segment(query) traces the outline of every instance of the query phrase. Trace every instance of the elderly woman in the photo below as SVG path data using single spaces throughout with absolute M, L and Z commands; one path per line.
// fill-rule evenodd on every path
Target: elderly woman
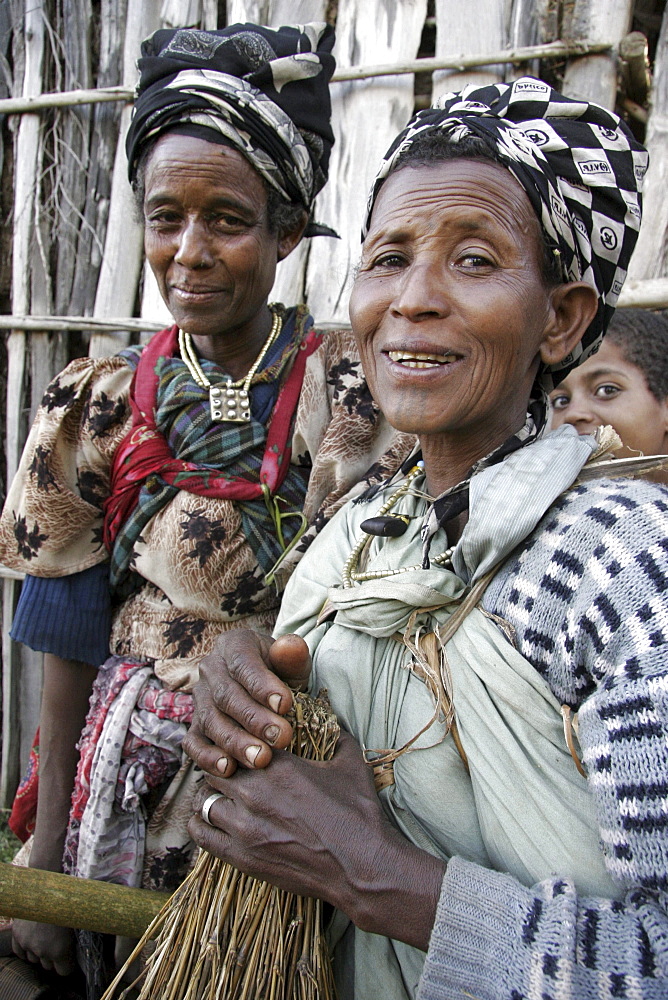
M 146 256 L 177 325 L 153 337 L 143 350 L 132 348 L 110 358 L 77 360 L 48 387 L 0 524 L 0 559 L 27 574 L 13 636 L 46 653 L 40 736 L 40 778 L 31 866 L 65 870 L 82 876 L 150 887 L 174 888 L 183 877 L 194 847 L 186 828 L 194 786 L 191 764 L 181 767 L 180 745 L 192 712 L 191 689 L 201 657 L 212 649 L 215 636 L 242 623 L 261 629 L 273 628 L 284 581 L 307 544 L 307 525 L 321 526 L 368 469 L 377 480 L 396 470 L 415 442 L 395 435 L 369 396 L 351 333 L 317 333 L 305 306 L 267 305 L 277 265 L 306 236 L 325 231 L 311 220 L 312 200 L 325 182 L 332 139 L 328 82 L 333 70 L 333 31 L 323 23 L 273 29 L 248 24 L 217 31 L 159 31 L 142 45 L 140 89 L 127 142 L 129 170 L 145 222 Z M 70 969 L 70 931 L 17 921 L 14 930 L 17 954 L 63 973 Z M 30 833 L 32 782 L 19 793 L 14 818 Z M 95 678 L 92 701 L 78 753 L 76 748 Z
M 668 687 L 666 495 L 653 483 L 605 479 L 597 441 L 566 427 L 545 435 L 546 392 L 596 347 L 613 310 L 637 235 L 646 155 L 616 116 L 529 78 L 446 96 L 439 107 L 419 113 L 392 145 L 372 192 L 361 261 L 351 301 L 351 319 L 373 395 L 394 427 L 418 434 L 420 450 L 384 488 L 371 490 L 339 512 L 301 562 L 286 589 L 275 634 L 298 632 L 310 646 L 314 689 L 325 687 L 346 731 L 332 762 L 315 764 L 275 752 L 287 743 L 289 688 L 264 665 L 271 639 L 230 632 L 204 664 L 186 749 L 210 775 L 190 827 L 197 842 L 245 871 L 334 904 L 335 966 L 342 998 L 530 1000 L 668 996 Z

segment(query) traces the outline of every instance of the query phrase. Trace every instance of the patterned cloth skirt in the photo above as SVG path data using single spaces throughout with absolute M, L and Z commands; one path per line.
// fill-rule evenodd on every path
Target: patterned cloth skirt
M 193 703 L 191 694 L 166 690 L 153 672 L 151 663 L 113 655 L 103 664 L 94 685 L 88 714 L 78 748 L 80 753 L 64 855 L 64 871 L 80 876 L 133 886 L 173 890 L 187 874 L 195 847 L 186 830 L 196 783 L 193 763 L 183 761 L 181 743 L 192 717 Z

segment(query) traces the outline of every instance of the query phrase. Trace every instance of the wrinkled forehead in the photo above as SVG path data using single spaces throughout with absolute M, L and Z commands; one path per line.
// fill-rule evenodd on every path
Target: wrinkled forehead
M 433 231 L 455 226 L 464 231 L 492 235 L 496 230 L 520 240 L 532 242 L 532 249 L 539 253 L 541 244 L 540 223 L 526 192 L 512 172 L 500 163 L 473 158 L 456 158 L 426 163 L 408 162 L 400 165 L 388 175 L 377 195 L 372 211 L 364 244 L 366 250 L 387 230 L 404 230 L 419 218 Z

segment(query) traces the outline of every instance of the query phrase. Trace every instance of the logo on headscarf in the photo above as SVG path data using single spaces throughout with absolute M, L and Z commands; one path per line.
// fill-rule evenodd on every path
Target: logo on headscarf
M 514 85 L 514 93 L 549 93 L 550 88 L 545 84 L 538 81 L 528 81 L 517 81 Z
M 574 215 L 572 220 L 574 228 L 578 230 L 578 232 L 587 239 L 589 238 L 589 234 L 586 226 L 582 219 L 575 215 Z
M 617 247 L 618 241 L 616 233 L 609 227 L 604 226 L 600 230 L 600 236 L 601 242 L 606 249 L 613 250 Z
M 617 139 L 618 135 L 616 130 L 602 126 L 596 126 L 599 133 L 602 137 L 611 141 Z
M 529 130 L 524 130 L 524 133 L 531 142 L 538 146 L 542 146 L 549 142 L 550 138 L 548 134 L 537 129 L 533 129 Z
M 611 174 L 612 172 L 611 168 L 608 162 L 604 160 L 592 159 L 593 160 L 582 161 L 577 163 L 578 168 L 583 175 L 594 175 Z

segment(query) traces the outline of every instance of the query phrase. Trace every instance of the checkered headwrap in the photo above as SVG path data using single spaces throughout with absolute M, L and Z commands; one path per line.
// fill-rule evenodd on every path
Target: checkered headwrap
M 363 236 L 367 231 L 373 206 L 382 184 L 401 156 L 421 134 L 436 129 L 444 131 L 454 143 L 473 135 L 486 142 L 500 162 L 509 168 L 527 193 L 550 245 L 559 251 L 564 281 L 584 280 L 596 288 L 599 298 L 598 312 L 577 348 L 559 364 L 543 367 L 538 378 L 547 392 L 596 349 L 615 309 L 637 238 L 641 219 L 641 185 L 648 166 L 648 154 L 616 115 L 597 105 L 565 97 L 540 80 L 524 77 L 509 85 L 503 83 L 442 95 L 436 106 L 417 113 L 389 148 L 371 190 Z

